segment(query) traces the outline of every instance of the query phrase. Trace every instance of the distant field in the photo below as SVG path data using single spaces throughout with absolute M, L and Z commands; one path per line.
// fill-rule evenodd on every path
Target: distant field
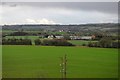
M 78 46 L 82 46 L 84 43 L 86 45 L 90 42 L 98 42 L 96 41 L 92 41 L 80 40 L 69 40 L 69 42 L 73 44 Z
M 50 47 L 38 46 L 10 46 L 6 45 L 5 47 L 4 45 L 2 49 L 3 53 L 3 60 L 3 78 L 46 78 L 44 77 L 51 78 L 57 78 L 61 77 L 60 68 L 60 57 L 63 56 L 65 55 L 63 54 L 67 54 L 67 60 L 68 58 L 67 67 L 67 78 L 117 78 L 118 74 L 118 51 L 117 49 L 101 48 L 90 48 L 72 47 L 54 47 L 48 46 Z

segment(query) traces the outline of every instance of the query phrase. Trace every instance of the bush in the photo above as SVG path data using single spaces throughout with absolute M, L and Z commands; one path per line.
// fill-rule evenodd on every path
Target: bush
M 41 45 L 41 41 L 38 39 L 37 39 L 33 42 L 35 42 L 35 45 Z
M 10 36 L 24 36 L 29 34 L 25 32 L 13 32 L 15 33 L 11 33 Z
M 13 38 L 15 39 L 2 39 L 2 45 L 32 45 L 32 43 L 30 39 L 17 39 Z
M 111 38 L 107 38 L 105 37 L 103 38 L 99 41 L 100 47 L 107 48 L 113 47 L 112 46 L 112 39 Z
M 120 44 L 117 40 L 116 42 L 111 39 L 112 38 L 103 38 L 98 42 L 89 42 L 88 45 L 90 47 L 95 47 L 108 48 L 119 48 L 120 47 L 119 44 Z
M 120 42 L 112 42 L 112 47 L 115 48 L 120 48 Z
M 42 42 L 39 40 L 34 40 L 37 42 L 35 42 L 37 46 L 38 43 L 38 45 L 51 46 L 74 46 L 74 45 L 70 43 L 65 40 L 61 39 L 53 39 L 51 40 L 43 40 Z M 39 43 L 40 41 L 40 45 Z
M 86 46 L 85 42 L 84 44 L 83 42 L 82 46 Z

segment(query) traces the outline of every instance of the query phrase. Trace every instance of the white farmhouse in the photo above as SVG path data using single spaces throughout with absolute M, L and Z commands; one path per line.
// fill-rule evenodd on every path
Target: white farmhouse
M 50 39 L 53 39 L 54 37 L 55 36 L 51 35 L 47 37 Z

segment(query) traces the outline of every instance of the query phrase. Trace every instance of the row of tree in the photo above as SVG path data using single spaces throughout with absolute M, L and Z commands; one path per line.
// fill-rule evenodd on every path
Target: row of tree
M 120 45 L 119 41 L 115 41 L 110 38 L 106 37 L 102 38 L 100 41 L 96 42 L 89 42 L 88 45 L 84 44 L 82 45 L 84 46 L 95 47 L 110 48 L 119 48 L 120 46 Z M 73 44 L 64 39 L 47 39 L 43 40 L 37 39 L 33 42 L 35 42 L 35 45 L 39 45 L 50 46 L 75 46 Z M 5 45 L 32 45 L 32 41 L 29 39 L 14 39 L 16 38 L 10 39 L 4 39 L 3 37 L 2 42 L 2 44 Z
M 29 39 L 2 39 L 2 45 L 32 45 L 32 41 Z
M 90 47 L 96 47 L 109 48 L 119 48 L 120 46 L 120 45 L 119 41 L 115 41 L 110 38 L 104 37 L 106 38 L 102 38 L 99 42 L 89 42 L 88 45 Z
M 68 42 L 66 41 L 68 40 L 60 39 L 55 39 L 47 40 L 49 39 L 45 40 L 36 39 L 34 42 L 35 42 L 35 45 L 39 45 L 50 46 L 74 46 L 74 45 Z M 32 41 L 29 39 L 18 39 L 12 38 L 14 39 L 2 39 L 2 45 L 32 45 Z
M 50 39 L 42 40 L 42 41 L 38 39 L 36 40 L 35 41 L 35 45 L 39 45 L 50 46 L 74 46 L 72 43 L 68 42 L 66 41 L 68 40 L 60 39 Z

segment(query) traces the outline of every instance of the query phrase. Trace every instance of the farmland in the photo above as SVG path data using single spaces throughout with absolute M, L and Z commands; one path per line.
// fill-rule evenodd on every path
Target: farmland
M 7 46 L 3 46 L 2 51 L 3 49 L 3 55 L 2 59 L 3 63 L 3 78 L 46 78 L 44 77 L 51 78 L 57 78 L 61 77 L 60 68 L 60 57 L 64 56 L 64 54 L 67 54 L 67 60 L 68 58 L 67 67 L 67 78 L 117 78 L 118 76 L 118 51 L 117 49 L 103 48 L 91 48 L 73 47 L 64 47 L 46 46 L 20 46 L 22 45 L 16 46 L 11 46 L 5 45 Z

